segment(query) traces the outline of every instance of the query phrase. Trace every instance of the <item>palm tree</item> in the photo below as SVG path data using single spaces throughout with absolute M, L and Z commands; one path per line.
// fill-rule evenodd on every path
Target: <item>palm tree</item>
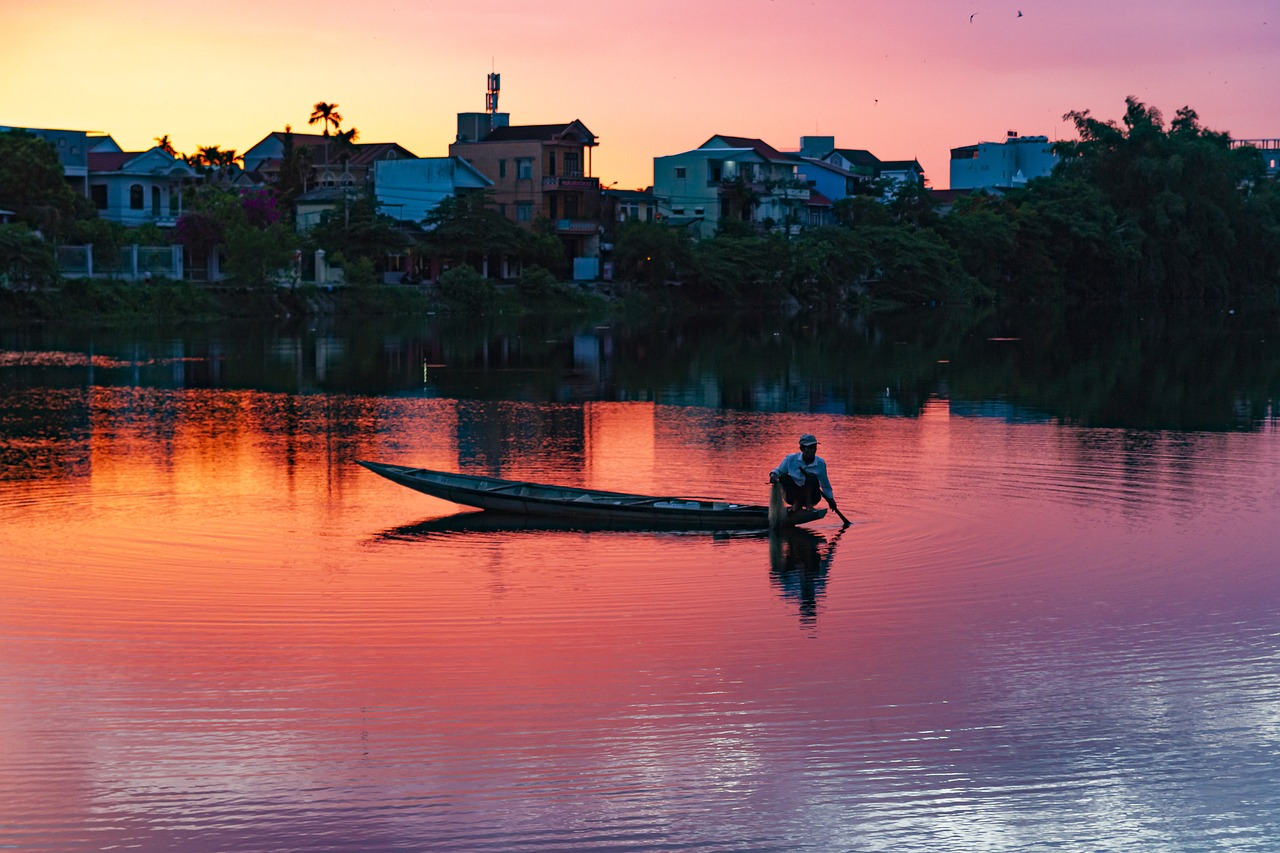
M 348 195 L 349 169 L 349 161 L 352 155 L 356 150 L 355 142 L 359 133 L 358 129 L 353 127 L 349 130 L 337 132 L 336 137 L 336 144 L 338 148 L 338 155 L 343 165 L 343 171 L 342 192 L 344 204 L 344 229 L 349 223 L 349 215 L 347 199 Z
M 329 128 L 331 124 L 335 132 L 337 132 L 342 120 L 341 114 L 337 112 L 338 105 L 334 103 L 318 102 L 314 105 L 313 111 L 308 121 L 309 124 L 323 123 L 323 136 L 330 136 Z
M 172 144 L 168 134 L 165 134 L 160 137 L 153 138 L 159 148 L 171 156 L 175 157 L 179 156 Z

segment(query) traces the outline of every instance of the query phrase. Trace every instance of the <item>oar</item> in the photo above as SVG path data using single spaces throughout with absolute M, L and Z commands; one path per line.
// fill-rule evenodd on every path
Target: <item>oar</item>
M 845 516 L 837 507 L 833 506 L 829 504 L 830 507 L 842 521 L 845 527 L 851 526 L 851 523 Z

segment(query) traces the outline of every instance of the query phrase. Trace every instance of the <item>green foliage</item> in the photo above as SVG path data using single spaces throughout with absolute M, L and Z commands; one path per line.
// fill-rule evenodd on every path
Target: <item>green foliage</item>
M 66 181 L 55 149 L 50 143 L 24 131 L 15 130 L 0 133 L 0 205 L 14 211 L 18 221 L 40 230 L 46 237 L 56 242 L 61 241 L 76 221 L 97 216 L 90 202 L 74 191 Z
M 690 295 L 704 305 L 747 304 L 770 306 L 778 305 L 787 296 L 781 285 L 782 272 L 787 266 L 789 251 L 787 240 L 779 236 L 734 236 L 722 235 L 698 242 L 693 249 L 695 270 L 689 283 Z
M 1273 290 L 1280 273 L 1272 263 L 1275 257 L 1273 238 L 1256 228 L 1255 217 L 1269 208 L 1265 201 L 1261 210 L 1250 203 L 1250 195 L 1267 193 L 1256 151 L 1231 148 L 1229 136 L 1202 128 L 1196 111 L 1184 106 L 1166 129 L 1160 112 L 1129 96 L 1122 124 L 1095 120 L 1088 111 L 1068 113 L 1080 137 L 1078 141 L 1058 143 L 1056 149 L 1063 159 L 1052 180 L 1059 181 L 1077 179 L 1097 189 L 1114 210 L 1119 226 L 1138 253 L 1134 295 L 1162 298 L 1196 298 L 1250 295 L 1262 292 L 1261 283 Z
M 496 301 L 496 288 L 492 282 L 470 267 L 463 265 L 446 270 L 439 278 L 439 286 L 442 297 L 452 309 L 463 311 L 483 311 L 492 307 Z
M 284 272 L 292 266 L 294 252 L 299 246 L 296 236 L 286 222 L 274 212 L 274 204 L 260 194 L 242 195 L 207 185 L 193 198 L 191 209 L 179 220 L 176 238 L 194 253 L 201 254 L 216 246 L 220 246 L 226 269 L 238 283 L 255 288 L 267 288 L 276 284 Z
M 371 287 L 377 283 L 377 276 L 374 264 L 369 258 L 362 257 L 351 260 L 343 260 L 341 266 L 346 284 L 353 287 Z
M 875 260 L 876 276 L 869 286 L 871 299 L 905 304 L 937 302 L 968 302 L 989 297 L 991 292 L 965 271 L 955 250 L 937 232 L 927 228 L 915 229 L 886 226 L 875 226 L 858 230 L 859 236 L 866 240 L 866 249 Z
M 102 268 L 115 262 L 122 248 L 139 241 L 135 233 L 120 223 L 95 218 L 77 221 L 71 224 L 67 234 L 67 242 L 74 245 L 88 244 L 92 246 L 95 268 Z
M 330 255 L 338 253 L 351 260 L 367 259 L 376 267 L 386 255 L 402 253 L 407 248 L 408 240 L 390 217 L 378 214 L 372 201 L 362 196 L 326 213 L 310 235 L 311 240 Z
M 58 279 L 58 268 L 52 247 L 24 224 L 1 224 L 0 229 L 0 286 L 7 288 L 17 286 L 29 286 L 40 287 L 50 285 Z
M 668 281 L 682 281 L 689 277 L 693 269 L 693 255 L 692 242 L 684 229 L 676 229 L 656 223 L 627 222 L 618 229 L 613 256 L 616 279 L 653 288 L 661 286 Z
M 844 227 L 828 227 L 804 231 L 798 240 L 794 241 L 783 280 L 785 288 L 801 305 L 833 308 L 845 299 L 855 287 L 863 284 L 877 265 L 866 238 L 860 233 Z

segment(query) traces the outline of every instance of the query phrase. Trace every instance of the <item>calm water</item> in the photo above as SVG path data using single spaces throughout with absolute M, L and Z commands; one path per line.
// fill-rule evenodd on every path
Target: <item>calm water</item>
M 990 319 L 958 325 L 943 317 L 835 326 L 528 327 L 461 332 L 447 327 L 0 333 L 0 847 L 45 850 L 695 850 L 752 851 L 1275 850 L 1280 844 L 1280 426 L 1272 407 L 1280 385 L 1274 321 L 1220 317 L 1187 336 L 1163 321 L 1032 331 Z M 363 471 L 360 458 L 629 491 L 763 500 L 766 474 L 803 431 L 819 435 L 850 529 L 826 520 L 790 535 L 581 531 L 489 524 Z

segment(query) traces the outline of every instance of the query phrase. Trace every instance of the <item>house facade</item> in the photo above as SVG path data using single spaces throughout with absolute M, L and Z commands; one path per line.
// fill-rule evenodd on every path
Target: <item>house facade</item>
M 492 187 L 493 182 L 469 163 L 457 157 L 443 157 L 391 160 L 377 162 L 374 172 L 374 191 L 378 212 L 402 222 L 419 223 L 445 199 L 473 192 L 482 192 Z
M 149 224 L 165 227 L 175 226 L 183 210 L 182 188 L 198 180 L 197 170 L 157 146 L 143 152 L 130 152 L 93 150 L 88 155 L 87 194 L 101 218 L 133 227 Z
M 1024 186 L 1031 179 L 1048 175 L 1059 159 L 1052 149 L 1052 144 L 1046 136 L 1017 136 L 1012 130 L 1003 142 L 984 142 L 952 149 L 950 153 L 950 188 L 955 189 L 1007 189 Z
M 523 228 L 531 228 L 538 218 L 549 220 L 571 259 L 598 258 L 600 239 L 600 187 L 598 178 L 592 176 L 591 150 L 598 144 L 597 137 L 579 120 L 563 124 L 533 125 L 509 125 L 504 114 L 488 114 L 460 113 L 457 140 L 448 147 L 450 157 L 460 158 L 492 182 L 493 197 L 499 212 Z M 488 124 L 476 121 L 476 116 L 485 116 Z
M 678 154 L 654 158 L 654 190 L 663 218 L 670 224 L 687 227 L 699 237 L 712 237 L 727 221 L 745 222 L 758 229 L 796 229 L 807 216 L 806 207 L 812 192 L 799 171 L 800 161 L 755 138 L 715 135 L 698 148 Z

